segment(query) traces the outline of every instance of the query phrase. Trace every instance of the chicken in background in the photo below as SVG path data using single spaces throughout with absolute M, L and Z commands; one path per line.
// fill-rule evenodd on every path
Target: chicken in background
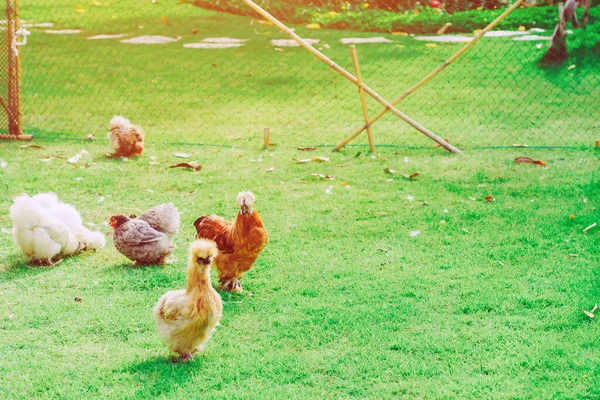
M 110 223 L 114 230 L 113 240 L 116 249 L 122 254 L 139 265 L 158 265 L 165 264 L 167 258 L 175 249 L 173 242 L 173 236 L 179 231 L 180 223 L 180 214 L 171 202 L 154 207 L 143 214 L 138 218 L 127 217 L 123 215 L 115 215 L 110 218 Z
M 12 231 L 13 237 L 23 253 L 27 257 L 36 265 L 54 265 L 63 258 L 74 255 L 81 251 L 98 249 L 105 246 L 105 236 L 100 232 L 92 232 L 84 226 L 80 215 L 74 207 L 61 202 L 54 193 L 45 193 L 30 197 L 25 194 L 16 197 L 13 204 L 10 208 L 10 215 L 13 225 Z
M 208 215 L 198 218 L 194 223 L 197 233 L 196 238 L 201 239 L 207 239 L 215 241 L 219 250 L 219 255 L 214 259 L 221 285 L 217 288 L 242 293 L 242 287 L 240 281 L 244 273 L 251 269 L 259 255 L 268 242 L 268 235 L 258 212 L 253 207 L 256 198 L 250 191 L 239 193 L 236 198 L 236 202 L 241 209 L 233 222 L 227 221 L 222 217 L 214 215 Z
M 186 290 L 169 291 L 160 298 L 153 310 L 159 332 L 163 340 L 173 352 L 179 353 L 180 357 L 172 361 L 188 361 L 193 360 L 193 354 L 203 350 L 220 320 L 222 313 L 222 301 L 220 296 L 211 285 L 210 272 L 213 261 L 218 253 L 216 245 L 213 241 L 205 240 L 197 240 L 190 245 L 190 257 L 188 265 L 188 281 Z
M 110 122 L 110 130 L 107 135 L 107 137 L 114 151 L 114 153 L 110 156 L 119 157 L 125 157 L 140 156 L 144 149 L 144 142 L 145 136 L 141 127 L 130 123 L 130 121 L 121 116 L 115 116 Z

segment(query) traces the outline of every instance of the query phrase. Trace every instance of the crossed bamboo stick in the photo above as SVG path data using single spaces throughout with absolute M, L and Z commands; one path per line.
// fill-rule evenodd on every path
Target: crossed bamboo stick
M 436 142 L 445 149 L 453 153 L 462 154 L 461 151 L 442 139 L 396 108 L 395 105 L 407 97 L 427 82 L 463 54 L 478 41 L 486 33 L 492 29 L 515 9 L 526 0 L 518 0 L 493 21 L 469 42 L 451 57 L 391 103 L 386 100 L 376 92 L 362 82 L 355 48 L 351 47 L 356 77 L 337 64 L 332 60 L 312 46 L 290 29 L 266 11 L 251 0 L 241 0 L 293 39 L 312 54 L 353 83 L 359 87 L 365 123 L 362 127 L 337 145 L 333 150 L 339 150 L 366 129 L 368 135 L 371 152 L 375 151 L 370 130 L 371 125 L 389 111 L 416 129 Z M 369 120 L 364 99 L 365 93 L 383 105 L 384 109 Z

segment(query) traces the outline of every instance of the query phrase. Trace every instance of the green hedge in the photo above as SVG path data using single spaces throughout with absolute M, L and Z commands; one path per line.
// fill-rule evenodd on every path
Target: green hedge
M 448 32 L 471 32 L 477 29 L 482 29 L 505 10 L 500 8 L 488 10 L 484 9 L 464 11 L 452 13 L 427 7 L 418 6 L 413 10 L 401 12 L 397 12 L 378 9 L 371 9 L 363 4 L 356 6 L 344 3 L 333 8 L 325 7 L 319 7 L 299 8 L 291 1 L 256 0 L 257 4 L 261 5 L 277 18 L 285 22 L 299 24 L 317 23 L 323 28 L 363 31 L 386 32 L 402 31 L 409 33 L 434 33 L 447 22 L 453 23 Z M 515 10 L 497 26 L 497 29 L 515 30 L 522 26 L 526 28 L 539 28 L 551 30 L 557 25 L 557 7 L 551 6 L 520 8 Z M 239 0 L 197 0 L 193 3 L 200 7 L 242 15 L 256 16 L 255 12 Z M 592 22 L 600 18 L 600 7 L 594 6 L 590 13 Z M 579 7 L 578 12 L 579 17 L 583 14 L 583 9 Z M 318 0 L 313 0 L 313 4 L 317 4 Z

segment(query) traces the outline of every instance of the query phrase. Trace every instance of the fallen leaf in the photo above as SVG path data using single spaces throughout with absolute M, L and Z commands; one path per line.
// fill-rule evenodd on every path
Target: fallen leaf
M 413 180 L 417 178 L 421 174 L 418 172 L 416 172 L 410 175 L 402 174 L 400 174 L 400 175 L 407 179 L 412 181 Z
M 396 171 L 390 168 L 386 168 L 385 167 L 384 172 L 390 174 L 395 174 L 396 172 Z
M 546 162 L 539 160 L 533 160 L 532 158 L 526 157 L 518 157 L 514 159 L 515 164 L 516 163 L 523 163 L 534 164 L 542 166 L 546 166 Z
M 345 182 L 341 182 L 339 183 L 343 186 L 348 187 L 350 186 L 350 182 L 344 181 Z
M 525 26 L 519 26 L 518 31 L 522 31 L 521 32 L 526 30 Z
M 298 147 L 297 149 L 301 151 L 313 151 L 317 150 L 317 147 Z
M 265 20 L 258 20 L 257 23 L 261 25 L 265 25 L 269 26 L 270 25 L 274 25 L 273 22 Z
M 326 157 L 320 156 L 313 156 L 312 159 L 313 161 L 320 162 L 330 162 L 330 159 Z
M 44 149 L 45 147 L 37 145 L 29 144 L 27 145 L 23 145 L 19 147 L 19 149 L 34 148 L 40 149 Z
M 397 32 L 391 32 L 392 35 L 399 36 L 409 36 L 409 33 L 400 31 L 395 31 Z
M 570 220 L 574 220 L 575 219 L 574 215 L 571 215 L 569 216 Z
M 181 158 L 187 158 L 191 157 L 191 154 L 187 153 L 179 153 L 177 152 L 173 154 L 176 155 L 174 156 Z
M 579 256 L 576 254 L 568 254 L 567 256 L 570 258 L 576 258 Z
M 84 140 L 88 141 L 92 141 L 96 138 L 95 137 L 94 135 L 90 133 L 90 134 L 87 135 L 84 139 Z
M 469 197 L 469 200 L 476 201 L 476 198 L 472 197 Z
M 318 177 L 324 179 L 333 180 L 334 178 L 335 177 L 328 174 L 311 174 L 311 176 Z
M 168 168 L 172 169 L 173 168 L 184 168 L 191 169 L 195 171 L 199 171 L 202 167 L 202 164 L 200 164 L 196 162 L 191 162 L 189 163 L 177 163 L 179 164 L 169 166 Z
M 73 299 L 77 302 L 81 302 L 82 300 L 82 298 L 78 296 Z
M 437 144 L 432 147 L 436 148 L 443 147 L 440 145 L 442 144 L 437 143 Z M 450 139 L 448 138 L 443 138 L 444 141 L 448 143 L 450 142 Z
M 512 144 L 512 147 L 519 148 L 527 148 L 530 147 L 526 144 Z
M 192 29 L 191 34 L 194 35 L 198 34 L 199 31 L 197 30 L 193 30 Z
M 488 202 L 492 202 L 496 200 L 495 199 L 492 195 L 488 195 L 484 197 L 484 200 Z
M 437 44 L 433 43 L 427 43 L 424 45 L 428 48 L 438 48 L 439 46 Z
M 317 23 L 312 23 L 305 26 L 305 27 L 309 29 L 319 29 L 322 27 Z
M 574 65 L 570 65 L 568 68 L 569 71 L 577 67 L 575 66 L 577 65 L 572 64 Z
M 148 188 L 148 189 L 145 190 L 149 193 L 154 193 L 154 190 Z

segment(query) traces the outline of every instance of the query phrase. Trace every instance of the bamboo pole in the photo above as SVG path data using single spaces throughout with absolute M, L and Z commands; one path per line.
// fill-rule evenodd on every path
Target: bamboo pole
M 301 46 L 308 50 L 312 54 L 319 59 L 335 70 L 351 82 L 358 85 L 357 78 L 319 51 L 309 44 L 278 20 L 251 0 L 241 0 L 263 17 L 268 20 L 293 39 Z M 451 145 L 397 109 L 390 103 L 384 99 L 376 92 L 365 84 L 360 85 L 368 95 L 372 97 L 383 105 L 390 111 L 413 127 L 433 140 L 450 152 L 461 154 L 460 150 Z
M 359 92 L 362 108 L 367 131 L 368 138 L 370 150 L 371 154 L 375 152 L 375 149 L 373 140 L 371 127 L 369 123 L 369 118 L 364 89 L 362 86 L 362 75 L 360 69 L 356 48 L 354 44 L 350 45 L 350 49 L 354 67 L 357 80 L 357 84 L 359 88 Z
M 21 92 L 21 52 L 19 51 L 15 56 L 15 83 L 14 81 L 15 89 L 15 99 L 14 110 L 16 113 L 15 117 L 17 125 L 16 130 L 18 136 L 23 136 L 22 127 L 22 115 Z M 19 4 L 19 0 L 14 0 L 14 28 L 18 31 L 20 27 Z
M 457 59 L 468 50 L 488 32 L 509 15 L 515 9 L 522 4 L 526 0 L 517 0 L 513 5 L 506 10 L 479 33 L 469 42 L 447 60 L 410 88 L 391 103 L 394 106 L 403 100 L 434 77 L 445 68 Z M 343 147 L 367 128 L 367 125 L 371 125 L 387 113 L 388 108 L 385 108 L 363 126 L 341 142 L 333 150 L 338 150 Z

